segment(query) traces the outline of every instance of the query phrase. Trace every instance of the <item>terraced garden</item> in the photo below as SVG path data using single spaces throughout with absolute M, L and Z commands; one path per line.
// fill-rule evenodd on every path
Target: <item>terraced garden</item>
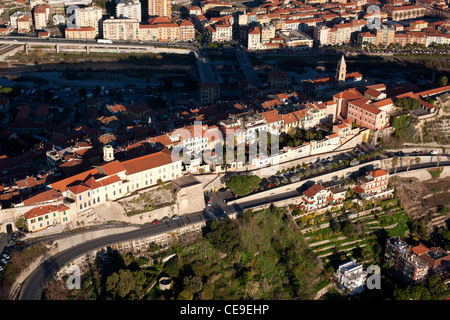
M 310 247 L 318 257 L 323 259 L 324 265 L 329 266 L 338 264 L 342 261 L 350 259 L 355 259 L 361 263 L 373 263 L 377 262 L 382 248 L 377 242 L 381 230 L 383 236 L 389 238 L 395 236 L 404 236 L 408 229 L 408 225 L 409 219 L 403 210 L 394 199 L 379 202 L 380 205 L 368 210 L 363 211 L 346 215 L 341 213 L 331 219 L 331 214 L 321 216 L 320 218 L 312 216 L 313 221 L 319 221 L 324 222 L 319 224 L 309 221 L 305 224 L 304 220 L 301 222 L 297 220 L 305 239 Z

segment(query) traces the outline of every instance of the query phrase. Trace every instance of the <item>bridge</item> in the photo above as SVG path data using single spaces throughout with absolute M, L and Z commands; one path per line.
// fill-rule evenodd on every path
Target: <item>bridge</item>
M 198 52 L 198 48 L 194 45 L 190 43 L 139 42 L 121 41 L 115 41 L 112 43 L 101 43 L 91 40 L 77 40 L 58 38 L 15 37 L 2 37 L 0 41 L 0 59 L 4 58 L 7 53 L 17 49 L 22 48 L 27 55 L 30 50 L 61 53 L 69 52 L 72 53 L 92 53 L 96 52 L 109 53 L 167 53 L 188 54 L 192 52 Z

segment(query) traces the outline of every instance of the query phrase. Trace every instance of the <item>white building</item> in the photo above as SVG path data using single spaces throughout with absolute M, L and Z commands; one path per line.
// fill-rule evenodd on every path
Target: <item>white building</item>
M 83 211 L 111 200 L 115 200 L 131 194 L 134 191 L 157 185 L 159 180 L 164 182 L 173 180 L 182 176 L 182 159 L 173 156 L 167 148 L 160 151 L 133 159 L 120 162 L 116 160 L 96 167 L 90 170 L 56 182 L 50 185 L 53 189 L 60 192 L 66 198 L 74 200 L 77 212 Z
M 124 1 L 119 2 L 116 7 L 116 17 L 119 18 L 124 18 L 135 19 L 139 21 L 141 21 L 141 4 L 139 0 L 122 0 Z
M 340 265 L 338 269 L 335 273 L 335 275 L 340 285 L 340 290 L 349 290 L 350 294 L 354 294 L 362 292 L 364 290 L 367 274 L 363 269 L 362 265 L 357 264 L 355 260 L 351 260 Z
M 75 25 L 78 27 L 94 27 L 96 28 L 96 32 L 98 35 L 99 31 L 99 20 L 102 19 L 102 9 L 97 7 L 87 7 L 85 8 L 76 9 L 74 10 L 75 18 Z

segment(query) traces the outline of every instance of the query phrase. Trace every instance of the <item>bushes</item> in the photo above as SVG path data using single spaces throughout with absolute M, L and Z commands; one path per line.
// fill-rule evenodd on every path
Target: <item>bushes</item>
M 206 240 L 211 243 L 214 248 L 224 253 L 231 253 L 234 249 L 238 249 L 240 247 L 241 239 L 240 233 L 237 221 L 233 220 L 228 220 L 218 221 L 217 219 L 213 219 L 206 227 Z
M 420 105 L 421 106 L 419 101 L 415 99 L 407 97 L 408 98 L 401 98 L 395 101 L 394 105 L 397 107 L 407 110 L 415 110 L 420 109 Z
M 430 173 L 431 177 L 435 179 L 439 178 L 439 177 L 443 170 L 443 168 L 440 168 L 436 169 L 431 169 L 427 171 Z
M 238 176 L 232 176 L 226 183 L 227 187 L 234 193 L 239 196 L 244 196 L 250 193 L 254 190 L 259 188 L 259 183 L 261 182 L 261 178 L 255 175 L 242 175 Z

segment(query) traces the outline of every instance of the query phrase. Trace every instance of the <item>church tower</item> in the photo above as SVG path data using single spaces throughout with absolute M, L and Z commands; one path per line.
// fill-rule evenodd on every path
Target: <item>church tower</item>
M 114 160 L 114 150 L 112 146 L 111 145 L 107 145 L 103 147 L 103 159 L 105 162 L 109 162 Z
M 346 65 L 344 57 L 344 55 L 343 54 L 339 62 L 338 63 L 336 73 L 336 81 L 339 86 L 341 86 L 345 83 L 346 75 Z

